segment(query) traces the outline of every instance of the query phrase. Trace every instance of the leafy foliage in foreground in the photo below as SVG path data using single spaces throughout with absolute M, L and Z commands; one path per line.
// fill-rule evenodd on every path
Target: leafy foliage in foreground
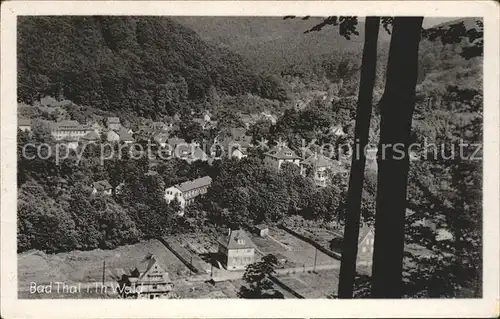
M 259 261 L 252 264 L 248 265 L 243 276 L 243 279 L 247 285 L 240 288 L 239 295 L 241 298 L 254 299 L 283 299 L 284 297 L 282 293 L 274 289 L 273 288 L 273 284 L 269 277 L 275 273 L 274 267 L 277 263 L 277 259 L 273 254 L 268 254 Z

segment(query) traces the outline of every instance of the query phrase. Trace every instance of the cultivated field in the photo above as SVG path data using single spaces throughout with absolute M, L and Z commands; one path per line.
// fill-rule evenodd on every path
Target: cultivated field
M 158 240 L 151 240 L 132 245 L 123 246 L 113 250 L 74 251 L 69 253 L 47 254 L 37 251 L 31 251 L 18 255 L 18 286 L 20 291 L 25 291 L 29 289 L 30 281 L 39 284 L 47 284 L 58 281 L 68 283 L 88 283 L 101 282 L 103 275 L 103 262 L 106 262 L 105 273 L 105 282 L 114 281 L 120 278 L 122 274 L 128 273 L 136 267 L 141 271 L 145 270 L 146 264 L 143 260 L 148 253 L 155 254 L 158 261 L 169 274 L 172 280 L 189 276 L 190 270 Z
M 161 265 L 175 283 L 178 296 L 182 298 L 236 298 L 242 283 L 240 279 L 244 272 L 223 274 L 218 274 L 230 281 L 219 282 L 214 285 L 195 279 L 196 275 L 190 271 L 188 267 L 159 240 L 151 240 L 132 245 L 123 246 L 113 250 L 74 251 L 69 253 L 47 254 L 37 251 L 31 251 L 18 255 L 18 285 L 20 298 L 44 298 L 29 293 L 30 282 L 34 282 L 39 285 L 57 282 L 91 284 L 100 283 L 103 279 L 103 267 L 105 262 L 105 271 L 104 282 L 115 283 L 123 274 L 127 274 L 136 267 L 141 271 L 145 271 L 146 263 L 143 258 L 149 253 L 154 254 Z M 271 253 L 286 261 L 278 271 L 281 279 L 299 292 L 310 294 L 322 294 L 321 289 L 315 292 L 308 290 L 309 286 L 300 276 L 301 271 L 305 275 L 312 269 L 316 258 L 316 266 L 320 269 L 336 269 L 339 262 L 307 243 L 280 229 L 270 229 L 269 236 L 263 237 L 249 234 L 257 249 L 257 260 L 264 255 Z M 163 239 L 183 259 L 198 269 L 198 275 L 209 274 L 211 269 L 209 258 L 217 251 L 217 243 L 211 235 L 186 234 L 178 236 L 170 236 Z M 104 298 L 108 296 L 83 289 L 76 294 L 61 294 L 49 298 Z M 278 287 L 287 298 L 294 296 Z M 223 270 L 214 269 L 216 273 Z

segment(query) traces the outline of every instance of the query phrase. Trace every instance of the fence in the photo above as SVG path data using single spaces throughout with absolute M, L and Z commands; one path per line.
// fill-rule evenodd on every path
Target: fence
M 188 268 L 193 272 L 197 274 L 200 271 L 195 267 L 181 255 L 173 248 L 171 246 L 164 238 L 159 238 L 159 241 L 168 249 L 180 260 L 184 263 L 187 268 Z
M 305 297 L 300 294 L 284 283 L 274 276 L 273 275 L 269 275 L 269 278 L 275 283 L 283 289 L 295 296 L 297 298 L 301 299 L 305 299 Z
M 336 252 L 334 252 L 324 247 L 313 240 L 305 236 L 298 233 L 287 227 L 283 225 L 280 225 L 279 227 L 294 236 L 308 243 L 316 248 L 325 254 L 335 259 L 340 260 L 341 258 L 341 254 Z

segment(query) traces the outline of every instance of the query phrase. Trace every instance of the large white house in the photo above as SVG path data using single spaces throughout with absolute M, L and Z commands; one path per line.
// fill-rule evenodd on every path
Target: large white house
M 49 127 L 52 135 L 55 140 L 60 140 L 69 139 L 77 141 L 84 136 L 94 130 L 91 126 L 79 124 L 77 121 L 69 120 L 54 123 L 50 123 Z
M 165 190 L 165 200 L 169 203 L 174 200 L 176 200 L 180 203 L 181 210 L 179 213 L 182 217 L 184 208 L 192 203 L 197 196 L 202 195 L 206 193 L 211 184 L 212 180 L 208 175 L 204 177 L 200 178 L 175 185 L 170 187 Z

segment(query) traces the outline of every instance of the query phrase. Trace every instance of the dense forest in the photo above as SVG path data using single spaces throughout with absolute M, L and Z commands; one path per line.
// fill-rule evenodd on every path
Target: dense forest
M 18 100 L 30 103 L 46 95 L 62 98 L 103 111 L 126 112 L 144 116 L 158 116 L 177 112 L 191 101 L 203 102 L 216 92 L 222 95 L 237 95 L 251 93 L 266 98 L 279 100 L 284 98 L 282 90 L 273 78 L 265 74 L 256 74 L 242 57 L 226 49 L 207 44 L 193 31 L 165 17 L 20 17 L 18 25 Z

